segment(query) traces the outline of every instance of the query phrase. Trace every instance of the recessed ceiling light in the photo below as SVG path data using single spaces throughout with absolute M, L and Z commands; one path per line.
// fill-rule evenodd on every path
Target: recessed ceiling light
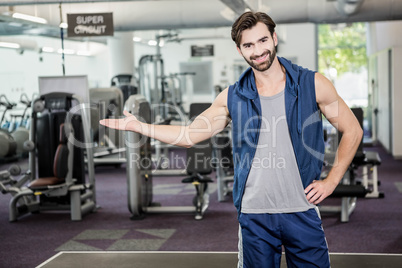
M 30 21 L 38 23 L 45 24 L 47 23 L 47 20 L 43 18 L 29 15 L 24 14 L 20 13 L 13 13 L 12 16 L 14 18 Z
M 59 27 L 65 29 L 69 28 L 68 27 L 68 24 L 64 22 L 60 23 Z
M 92 56 L 91 52 L 89 51 L 77 51 L 77 53 L 76 54 L 80 56 Z
M 11 48 L 17 49 L 21 47 L 18 43 L 2 42 L 0 42 L 0 47 Z
M 61 49 L 58 49 L 57 53 L 61 54 L 61 52 L 62 54 L 64 50 L 64 54 L 71 54 L 69 55 L 75 54 L 75 51 L 71 49 L 63 49 L 65 50 Z
M 42 47 L 42 51 L 44 52 L 51 53 L 55 51 L 54 48 L 50 47 Z
M 152 46 L 156 46 L 157 45 L 157 41 L 153 40 L 149 40 L 148 43 L 148 45 Z

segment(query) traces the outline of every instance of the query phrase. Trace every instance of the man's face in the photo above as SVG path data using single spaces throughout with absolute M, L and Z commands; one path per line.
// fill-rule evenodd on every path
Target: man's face
M 277 44 L 277 37 L 275 32 L 272 37 L 267 26 L 259 21 L 255 26 L 242 32 L 242 38 L 240 44 L 240 48 L 237 48 L 239 53 L 243 56 L 247 63 L 254 69 L 258 71 L 263 72 L 269 69 L 273 62 L 276 56 L 276 52 L 275 47 Z

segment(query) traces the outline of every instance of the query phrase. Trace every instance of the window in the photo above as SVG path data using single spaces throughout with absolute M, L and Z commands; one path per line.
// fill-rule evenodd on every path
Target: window
M 368 65 L 366 50 L 366 23 L 357 23 L 347 24 L 343 23 L 341 24 L 322 24 L 318 26 L 318 66 L 319 72 L 326 76 L 335 86 L 339 94 L 345 101 L 350 108 L 357 107 L 361 107 L 364 112 L 364 116 L 363 127 L 365 131 L 365 136 L 370 138 L 371 134 L 370 128 L 371 116 L 370 106 L 368 99 L 367 65 Z

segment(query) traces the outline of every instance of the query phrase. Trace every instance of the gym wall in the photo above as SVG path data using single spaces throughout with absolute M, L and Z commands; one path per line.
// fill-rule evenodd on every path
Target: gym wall
M 402 112 L 402 108 L 400 104 L 402 100 L 402 78 L 400 74 L 402 71 L 402 38 L 398 33 L 402 31 L 402 21 L 388 21 L 384 22 L 377 22 L 369 23 L 368 27 L 367 50 L 369 61 L 369 87 L 374 87 L 373 98 L 373 107 L 378 109 L 377 119 L 373 114 L 373 128 L 376 133 L 376 138 L 385 148 L 389 152 L 396 158 L 402 159 L 402 137 L 400 134 L 402 130 L 402 123 L 400 119 Z M 373 79 L 375 82 L 374 86 L 370 85 Z

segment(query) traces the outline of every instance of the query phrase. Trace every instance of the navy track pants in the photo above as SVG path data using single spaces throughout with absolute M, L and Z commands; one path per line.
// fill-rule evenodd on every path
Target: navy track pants
M 240 225 L 239 234 L 239 263 L 238 267 L 245 268 L 280 268 L 282 252 L 282 245 L 285 249 L 287 267 L 316 267 L 323 268 L 330 267 L 328 249 L 319 213 L 316 209 L 312 208 L 305 212 L 270 214 L 247 214 L 241 213 L 239 220 Z

